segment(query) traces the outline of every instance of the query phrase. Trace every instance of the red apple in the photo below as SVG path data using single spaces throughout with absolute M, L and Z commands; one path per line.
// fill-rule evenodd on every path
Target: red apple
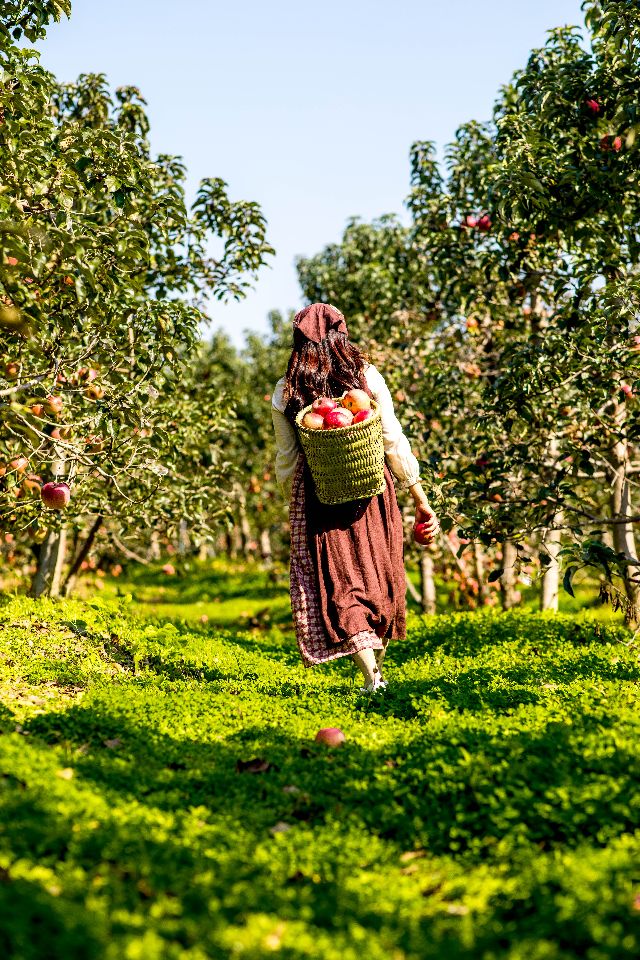
M 586 100 L 586 105 L 593 115 L 599 114 L 601 110 L 601 104 L 596 100 L 591 98 Z
M 35 403 L 30 407 L 31 411 L 35 416 L 40 417 L 42 416 L 44 409 L 43 403 Z
M 371 401 L 368 395 L 364 390 L 355 388 L 349 391 L 342 397 L 342 406 L 354 414 L 363 410 L 369 410 L 371 407 Z
M 324 419 L 322 415 L 312 410 L 307 412 L 301 422 L 301 425 L 307 429 L 314 430 L 323 429 L 324 423 Z
M 338 728 L 322 728 L 317 733 L 315 737 L 315 742 L 320 743 L 332 748 L 340 746 L 345 742 L 346 738 L 343 732 Z
M 71 497 L 71 492 L 69 486 L 64 482 L 50 482 L 43 485 L 41 492 L 41 498 L 44 504 L 51 509 L 64 509 L 68 504 Z
M 485 214 L 480 217 L 477 223 L 478 229 L 482 232 L 488 232 L 491 228 L 492 223 L 489 214 Z
M 97 400 L 101 399 L 104 395 L 104 391 L 103 387 L 97 384 L 93 383 L 85 388 L 84 393 L 86 397 L 90 399 Z
M 370 409 L 366 410 L 359 410 L 355 415 L 353 419 L 353 423 L 359 423 L 368 420 L 374 416 L 374 411 Z
M 14 379 L 18 377 L 20 370 L 20 363 L 13 361 L 11 361 L 6 364 L 5 369 L 6 376 L 10 379 Z
M 620 136 L 616 136 L 613 141 L 612 147 L 615 152 L 619 152 L 621 150 L 622 146 L 622 139 Z
M 45 408 L 52 414 L 57 415 L 62 411 L 63 405 L 63 398 L 57 395 L 49 395 L 45 401 Z
M 328 429 L 343 428 L 351 425 L 353 419 L 353 415 L 349 410 L 338 407 L 328 412 L 324 418 L 323 429 Z
M 414 524 L 413 535 L 415 542 L 421 545 L 427 545 L 431 543 L 433 539 L 427 532 L 427 524 L 424 522 L 419 522 Z
M 162 572 L 166 575 L 171 576 L 175 575 L 176 571 L 174 566 L 170 563 L 166 563 L 162 568 Z
M 463 221 L 463 226 L 467 227 L 472 228 L 476 227 L 478 223 L 478 218 L 472 215 L 467 215 Z
M 326 397 L 322 397 L 315 400 L 312 404 L 312 411 L 319 414 L 323 417 L 325 417 L 327 413 L 334 409 L 338 406 L 337 401 L 332 398 Z
M 26 457 L 22 456 L 18 456 L 18 457 L 11 460 L 9 465 L 11 469 L 17 471 L 15 472 L 23 473 L 26 469 L 28 465 L 28 461 Z
M 633 388 L 629 384 L 622 382 L 620 386 L 621 391 L 627 396 L 633 396 Z

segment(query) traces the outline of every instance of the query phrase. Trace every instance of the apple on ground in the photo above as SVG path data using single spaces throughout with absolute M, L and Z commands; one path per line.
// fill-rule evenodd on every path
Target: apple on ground
M 162 572 L 167 576 L 171 576 L 175 575 L 176 571 L 174 566 L 170 563 L 166 563 L 162 568 Z
M 371 409 L 371 400 L 367 393 L 361 389 L 356 388 L 347 392 L 342 398 L 342 406 L 354 414 L 360 411 Z
M 349 410 L 339 407 L 328 412 L 324 418 L 323 429 L 330 429 L 343 428 L 351 425 L 353 419 L 353 415 Z
M 331 728 L 322 728 L 316 733 L 315 742 L 320 743 L 332 748 L 340 746 L 345 742 L 346 738 L 340 728 Z
M 338 407 L 337 401 L 332 398 L 326 397 L 321 397 L 312 402 L 312 411 L 319 414 L 323 417 L 329 412 Z
M 316 430 L 323 429 L 324 423 L 324 417 L 319 413 L 312 410 L 306 413 L 301 422 L 301 424 L 305 429 Z
M 367 420 L 373 417 L 374 412 L 371 408 L 367 410 L 360 410 L 354 415 L 353 422 L 354 424 L 362 422 Z
M 50 481 L 43 485 L 41 492 L 41 498 L 44 504 L 51 509 L 64 509 L 68 504 L 71 497 L 71 492 L 67 483 Z

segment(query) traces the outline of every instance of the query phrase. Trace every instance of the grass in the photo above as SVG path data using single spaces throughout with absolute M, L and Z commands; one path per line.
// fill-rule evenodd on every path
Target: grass
M 102 582 L 100 594 L 111 599 L 131 595 L 135 598 L 137 611 L 146 616 L 167 618 L 190 623 L 203 622 L 225 629 L 242 629 L 263 628 L 274 625 L 286 630 L 293 630 L 288 589 L 288 569 L 281 563 L 268 570 L 252 559 L 230 565 L 225 558 L 202 563 L 189 559 L 174 564 L 178 574 L 165 576 L 159 569 L 140 566 L 129 568 L 124 579 Z M 622 623 L 622 614 L 598 602 L 598 585 L 580 572 L 574 584 L 575 598 L 561 590 L 559 600 L 560 613 L 585 615 L 605 622 Z M 437 580 L 437 609 L 439 613 L 454 612 L 450 601 L 451 585 Z M 530 612 L 537 611 L 539 586 L 522 586 L 523 600 L 520 609 Z M 84 596 L 94 593 L 95 580 L 81 580 Z M 408 594 L 407 603 L 410 614 L 419 615 L 419 607 Z M 410 574 L 414 584 L 418 587 L 418 572 L 411 569 Z
M 25 960 L 66 957 L 82 960 L 195 960 L 279 956 L 291 960 L 498 960 L 636 960 L 640 953 L 640 732 L 638 651 L 623 627 L 586 618 L 513 612 L 412 618 L 409 638 L 390 651 L 390 693 L 372 701 L 358 695 L 351 665 L 343 660 L 311 672 L 300 667 L 285 615 L 282 578 L 268 580 L 246 568 L 165 580 L 152 571 L 140 572 L 125 585 L 108 584 L 97 599 L 56 602 L 11 598 L 0 606 L 0 955 Z M 347 743 L 333 752 L 313 742 L 322 726 L 341 726 Z M 260 629 L 238 629 L 240 614 L 249 622 L 263 609 Z M 134 587 L 140 603 L 113 595 Z M 206 624 L 199 623 L 200 602 L 213 614 Z M 154 609 L 172 613 L 174 621 L 154 617 Z

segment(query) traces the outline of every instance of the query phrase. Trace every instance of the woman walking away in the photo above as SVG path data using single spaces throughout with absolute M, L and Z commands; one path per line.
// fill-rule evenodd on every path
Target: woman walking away
M 405 638 L 405 576 L 403 562 L 403 527 L 392 476 L 411 491 L 416 507 L 416 522 L 424 522 L 427 539 L 435 536 L 439 525 L 419 481 L 419 466 L 394 412 L 391 396 L 382 375 L 349 340 L 345 318 L 335 307 L 317 302 L 298 313 L 294 321 L 293 348 L 286 375 L 277 382 L 271 402 L 276 442 L 276 476 L 284 494 L 290 498 L 291 559 L 290 563 L 291 599 L 298 645 L 306 667 L 350 655 L 364 676 L 363 693 L 387 687 L 380 670 L 389 638 Z M 296 434 L 295 418 L 299 411 L 319 397 L 337 397 L 354 388 L 363 389 L 380 407 L 385 455 L 385 491 L 376 496 L 336 505 L 321 504 Z

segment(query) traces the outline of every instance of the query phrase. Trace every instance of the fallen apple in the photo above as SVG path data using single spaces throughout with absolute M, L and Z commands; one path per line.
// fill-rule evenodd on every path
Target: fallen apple
M 44 504 L 51 509 L 64 509 L 69 503 L 71 496 L 71 491 L 67 483 L 50 481 L 43 485 L 41 492 L 41 498 Z
M 338 728 L 322 728 L 316 733 L 315 742 L 320 743 L 332 748 L 340 746 L 345 742 L 346 738 L 343 732 Z
M 338 407 L 329 411 L 324 418 L 323 429 L 330 429 L 343 428 L 351 425 L 353 418 L 353 414 L 345 408 Z
M 312 410 L 307 412 L 301 422 L 301 424 L 305 429 L 316 430 L 323 429 L 324 423 L 324 417 L 320 414 Z
M 374 416 L 374 412 L 371 408 L 366 410 L 360 410 L 354 415 L 353 420 L 354 424 L 362 422 L 368 420 Z
M 321 397 L 312 402 L 312 411 L 319 414 L 323 417 L 332 410 L 338 407 L 337 401 L 332 398 L 326 397 Z
M 371 407 L 371 401 L 369 396 L 364 390 L 355 388 L 349 391 L 342 397 L 342 406 L 354 414 L 363 410 L 369 410 Z

